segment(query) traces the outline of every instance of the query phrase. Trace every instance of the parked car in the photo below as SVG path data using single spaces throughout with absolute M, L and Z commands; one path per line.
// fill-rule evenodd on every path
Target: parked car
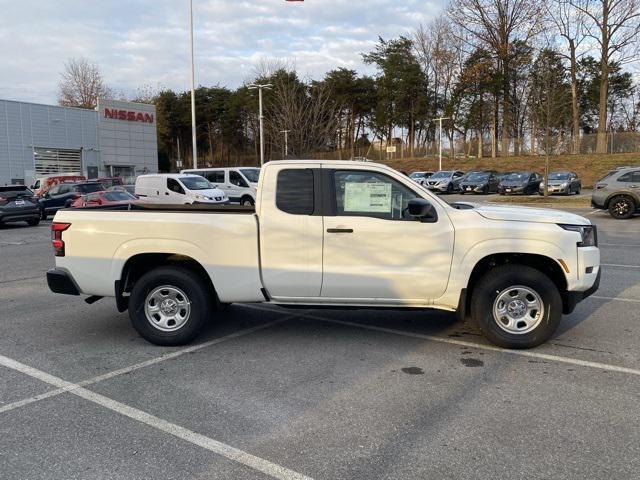
M 117 206 L 96 210 L 90 216 L 78 209 L 66 209 L 57 213 L 51 231 L 57 267 L 47 273 L 48 286 L 56 293 L 91 296 L 91 304 L 102 297 L 115 297 L 119 311 L 128 310 L 133 327 L 148 341 L 160 345 L 178 345 L 193 341 L 215 314 L 216 307 L 236 302 L 294 306 L 370 307 L 405 307 L 457 311 L 459 317 L 473 322 L 492 343 L 509 348 L 533 348 L 550 338 L 560 324 L 562 313 L 571 313 L 577 303 L 597 290 L 600 276 L 600 255 L 595 227 L 588 219 L 568 212 L 520 207 L 467 205 L 465 209 L 455 208 L 386 165 L 362 162 L 318 161 L 273 161 L 264 165 L 258 188 L 261 194 L 256 211 L 240 207 L 221 209 L 210 206 L 133 204 L 127 209 Z
M 425 181 L 424 185 L 427 189 L 443 193 L 452 193 L 454 190 L 455 181 L 459 180 L 465 174 L 461 171 L 438 171 Z
M 54 175 L 38 178 L 30 188 L 35 192 L 35 196 L 39 198 L 43 197 L 45 193 L 55 186 L 61 183 L 76 183 L 83 182 L 87 180 L 85 176 L 72 174 L 74 175 Z
M 408 176 L 417 183 L 421 185 L 424 185 L 424 183 L 428 178 L 432 176 L 434 172 L 428 171 L 415 171 L 417 172 L 413 172 Z
M 484 194 L 495 193 L 498 191 L 499 180 L 497 172 L 489 170 L 479 171 L 470 172 L 464 180 L 460 184 L 460 194 L 469 193 L 480 193 Z
M 219 204 L 229 203 L 229 199 L 221 189 L 215 187 L 205 178 L 199 175 L 191 174 L 152 174 L 138 176 L 136 180 L 135 195 L 151 202 L 169 204 L 192 204 L 196 203 Z
M 69 208 L 74 201 L 84 195 L 103 190 L 102 184 L 98 182 L 85 182 L 81 183 L 62 183 L 55 186 L 45 193 L 43 197 L 38 200 L 42 220 L 46 220 L 48 216 L 53 215 L 59 210 L 65 208 Z
M 103 178 L 98 178 L 97 181 L 101 183 L 104 187 L 106 189 L 108 189 L 114 186 L 119 186 L 124 184 L 122 177 L 101 177 Z
M 557 193 L 565 195 L 578 194 L 581 192 L 581 181 L 576 173 L 564 171 L 565 172 L 551 172 L 548 176 L 548 193 L 553 194 Z M 543 179 L 539 187 L 539 194 L 544 196 L 544 188 L 545 184 Z
M 463 175 L 459 177 L 454 178 L 452 181 L 452 192 L 456 193 L 460 193 L 461 189 L 461 183 L 464 182 L 467 178 L 469 174 L 469 172 L 465 173 L 463 173 Z
M 512 173 L 501 180 L 498 187 L 498 192 L 500 195 L 511 194 L 530 194 L 537 193 L 542 179 L 540 174 L 533 172 L 524 171 Z
M 592 196 L 592 206 L 596 208 L 608 210 L 611 216 L 616 219 L 627 219 L 631 217 L 636 213 L 640 213 L 640 167 L 628 167 L 630 168 L 617 169 L 610 172 L 595 184 Z
M 76 208 L 88 206 L 113 205 L 129 203 L 137 200 L 137 197 L 125 191 L 101 191 L 85 195 L 75 200 L 71 205 L 72 208 Z
M 38 224 L 40 220 L 40 211 L 37 200 L 34 197 L 34 192 L 24 185 L 12 185 L 10 186 L 0 186 L 0 224 L 7 222 L 22 221 L 27 222 L 29 226 L 34 226 Z
M 109 191 L 124 191 L 130 193 L 130 194 L 135 196 L 135 184 L 131 185 L 132 184 L 126 184 L 124 185 L 115 185 L 107 189 Z
M 181 173 L 189 173 L 203 176 L 208 180 L 216 187 L 223 191 L 229 199 L 230 202 L 237 203 L 248 206 L 255 205 L 257 186 L 260 172 L 260 168 L 246 167 L 238 167 L 236 168 L 212 168 L 193 170 L 194 169 L 182 170 Z

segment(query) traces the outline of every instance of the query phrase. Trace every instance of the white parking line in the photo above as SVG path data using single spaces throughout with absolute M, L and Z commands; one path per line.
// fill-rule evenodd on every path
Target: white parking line
M 601 266 L 609 267 L 626 268 L 640 268 L 640 265 L 630 265 L 612 264 L 601 264 Z
M 145 412 L 84 388 L 79 385 L 64 380 L 4 356 L 0 355 L 0 365 L 4 366 L 59 388 L 98 405 L 178 438 L 277 479 L 288 480 L 311 480 L 311 478 L 236 448 L 182 427 Z
M 617 301 L 635 303 L 640 303 L 640 300 L 636 299 L 623 298 L 619 297 L 611 297 L 601 296 L 591 295 L 593 296 L 587 298 L 601 299 L 599 300 Z
M 296 316 L 298 314 L 293 314 L 271 322 L 261 325 L 238 331 L 231 334 L 189 347 L 162 355 L 158 357 L 123 368 L 73 384 L 73 387 L 63 387 L 17 401 L 0 407 L 0 413 L 5 412 L 49 398 L 56 396 L 69 391 L 77 386 L 84 387 L 131 372 L 149 366 L 193 352 L 236 338 L 270 327 L 283 322 Z
M 529 350 L 516 350 L 504 349 L 500 347 L 461 340 L 417 333 L 351 322 L 332 319 L 316 315 L 302 313 L 297 316 L 304 318 L 358 328 L 392 334 L 449 344 L 525 357 L 542 359 L 562 363 L 614 372 L 640 376 L 640 369 L 636 369 L 597 362 L 588 361 L 562 356 L 541 353 Z M 262 309 L 262 307 L 256 306 L 251 306 L 251 308 Z

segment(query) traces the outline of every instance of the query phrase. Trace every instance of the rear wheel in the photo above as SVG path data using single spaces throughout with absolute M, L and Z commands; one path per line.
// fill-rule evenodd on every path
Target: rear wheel
M 209 291 L 202 277 L 192 270 L 171 266 L 157 268 L 145 274 L 134 284 L 129 301 L 129 314 L 132 325 L 143 338 L 153 344 L 164 346 L 184 345 L 196 338 L 207 322 L 211 311 L 211 300 Z
M 473 291 L 471 302 L 471 319 L 478 327 L 489 341 L 501 347 L 519 349 L 530 348 L 540 345 L 550 338 L 556 330 L 561 320 L 562 304 L 560 293 L 552 280 L 539 270 L 523 265 L 505 265 L 490 270 L 477 284 Z
M 633 200 L 631 197 L 624 195 L 618 195 L 610 200 L 608 210 L 611 216 L 616 219 L 627 219 L 633 216 L 636 208 Z
M 44 208 L 41 208 L 40 211 L 40 220 L 47 220 L 47 214 Z

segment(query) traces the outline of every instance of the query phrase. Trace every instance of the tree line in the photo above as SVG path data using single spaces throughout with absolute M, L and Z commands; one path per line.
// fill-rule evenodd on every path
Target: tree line
M 449 154 L 475 157 L 588 152 L 605 153 L 611 150 L 608 140 L 612 133 L 636 132 L 640 115 L 639 89 L 630 71 L 639 54 L 640 0 L 452 0 L 442 15 L 408 35 L 379 40 L 372 51 L 361 54 L 365 63 L 374 67 L 374 75 L 364 75 L 347 68 L 332 69 L 321 79 L 302 79 L 293 66 L 277 61 L 261 63 L 251 81 L 236 89 L 200 86 L 196 91 L 196 109 L 199 164 L 217 165 L 256 164 L 259 152 L 258 91 L 249 88 L 250 83 L 270 84 L 271 88 L 264 91 L 265 138 L 267 160 L 285 157 L 285 131 L 287 131 L 287 152 L 290 157 L 329 158 L 352 158 L 380 153 L 387 146 L 400 146 L 406 156 L 420 156 L 435 152 L 439 133 L 435 119 L 444 118 L 442 135 Z M 156 104 L 159 148 L 163 169 L 176 168 L 172 162 L 181 157 L 188 165 L 191 154 L 190 92 L 155 91 L 144 88 L 134 99 Z M 60 104 L 79 104 L 73 85 L 69 62 L 61 83 Z M 92 90 L 109 93 L 109 88 L 90 83 Z M 85 87 L 77 97 L 87 97 Z

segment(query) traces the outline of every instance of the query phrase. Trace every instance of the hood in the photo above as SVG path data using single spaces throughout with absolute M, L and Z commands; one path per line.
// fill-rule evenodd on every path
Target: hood
M 509 187 L 517 186 L 521 186 L 525 185 L 529 183 L 528 180 L 522 181 L 524 180 L 504 180 L 499 183 L 503 186 L 511 186 Z
M 493 220 L 515 221 L 543 223 L 555 223 L 581 225 L 591 225 L 590 221 L 582 216 L 561 210 L 538 208 L 507 206 L 479 205 L 474 210 L 485 218 Z
M 213 188 L 215 189 L 197 190 L 193 190 L 192 193 L 202 195 L 208 197 L 220 197 L 225 196 L 224 192 L 217 188 Z
M 473 181 L 465 180 L 461 182 L 461 185 L 470 186 L 475 186 L 484 185 L 488 183 L 488 180 Z

